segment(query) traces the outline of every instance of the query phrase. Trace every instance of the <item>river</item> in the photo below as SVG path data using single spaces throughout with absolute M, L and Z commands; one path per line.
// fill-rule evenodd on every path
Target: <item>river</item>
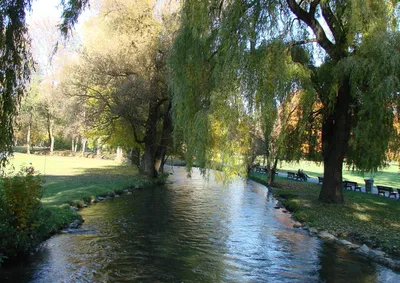
M 132 194 L 95 204 L 80 211 L 86 222 L 74 234 L 59 234 L 46 241 L 40 251 L 21 262 L 0 268 L 0 282 L 185 282 L 400 282 L 400 274 L 378 264 L 369 261 L 334 244 L 330 244 L 309 236 L 306 231 L 292 228 L 293 222 L 288 214 L 279 209 L 274 209 L 275 201 L 266 187 L 250 181 L 245 182 L 238 180 L 228 185 L 223 185 L 210 176 L 207 182 L 196 169 L 189 180 L 183 169 L 175 167 L 170 178 L 171 184 L 136 191 Z

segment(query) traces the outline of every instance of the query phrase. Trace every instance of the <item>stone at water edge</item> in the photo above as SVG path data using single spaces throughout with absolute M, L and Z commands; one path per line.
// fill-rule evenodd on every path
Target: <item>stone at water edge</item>
M 312 234 L 317 234 L 318 232 L 318 230 L 317 229 L 312 227 L 313 228 L 309 228 L 309 233 Z
M 116 193 L 115 198 L 119 198 L 121 196 L 117 194 Z
M 296 228 L 301 228 L 302 226 L 303 225 L 299 222 L 297 222 L 293 224 L 293 227 Z
M 332 241 L 335 241 L 336 239 L 337 238 L 333 235 L 325 231 L 323 231 L 319 233 L 318 236 L 320 238 Z
M 346 240 L 340 240 L 342 241 L 338 241 L 343 245 L 347 247 L 347 248 L 351 250 L 355 250 L 359 248 L 360 248 L 360 246 L 356 244 L 354 244 Z
M 357 251 L 362 254 L 363 254 L 367 255 L 369 252 L 370 250 L 364 243 Z
M 373 250 L 371 249 L 368 253 L 369 256 L 374 257 L 385 257 L 386 253 L 382 251 L 377 250 Z

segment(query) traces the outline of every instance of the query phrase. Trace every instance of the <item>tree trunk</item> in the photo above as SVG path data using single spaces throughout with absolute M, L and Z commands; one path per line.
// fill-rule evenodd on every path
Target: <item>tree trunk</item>
M 81 143 L 81 156 L 85 156 L 84 155 L 86 148 L 87 139 L 83 137 L 82 136 Z
M 118 145 L 116 152 L 116 160 L 118 161 L 122 161 L 123 155 L 122 148 L 119 146 Z
M 150 177 L 157 177 L 157 172 L 155 169 L 155 159 L 157 140 L 157 127 L 158 109 L 159 105 L 158 105 L 157 101 L 151 101 L 149 104 L 149 111 L 148 118 L 146 124 L 146 131 L 144 141 L 144 146 L 145 146 L 143 159 L 142 166 L 142 170 L 144 174 Z
M 278 162 L 278 157 L 276 157 L 274 161 L 274 163 L 272 167 L 273 168 L 267 168 L 269 169 L 268 172 L 268 180 L 267 184 L 270 185 L 272 185 L 274 181 L 275 177 L 276 170 Z M 270 165 L 268 162 L 268 167 L 270 167 Z
M 27 145 L 26 145 L 27 147 L 27 154 L 30 154 L 30 145 L 31 129 L 31 117 L 33 116 L 30 116 L 30 120 L 28 125 L 27 136 L 27 141 L 26 139 Z
M 341 87 L 339 87 L 334 110 L 326 110 L 325 116 L 323 121 L 322 130 L 322 148 L 324 164 L 324 180 L 321 191 L 318 199 L 327 203 L 335 203 L 340 204 L 344 202 L 343 196 L 342 173 L 344 157 L 348 147 L 350 136 L 352 113 L 351 105 L 353 103 L 350 91 L 349 79 L 347 78 L 343 80 Z
M 154 165 L 156 172 L 163 173 L 164 171 L 165 158 L 167 150 L 168 141 L 170 140 L 172 131 L 172 122 L 170 114 L 171 106 L 171 102 L 169 102 L 163 117 L 163 127 L 161 136 L 160 143 L 157 148 L 157 150 L 155 158 Z
M 48 132 L 50 147 L 50 154 L 53 154 L 54 148 L 54 138 L 53 131 L 54 123 L 54 119 L 51 119 L 49 112 L 47 115 L 47 120 Z
M 102 143 L 101 138 L 100 136 L 97 140 L 97 147 L 96 154 L 97 158 L 101 158 L 102 150 Z
M 75 146 L 75 142 L 74 138 L 72 138 L 71 145 L 71 152 L 74 152 Z
M 79 136 L 76 136 L 75 139 L 75 145 L 73 149 L 73 152 L 76 154 L 78 148 Z

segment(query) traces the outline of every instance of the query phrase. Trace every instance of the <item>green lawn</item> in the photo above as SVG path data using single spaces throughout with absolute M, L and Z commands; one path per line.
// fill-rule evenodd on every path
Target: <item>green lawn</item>
M 275 197 L 281 197 L 285 199 L 282 203 L 289 210 L 294 211 L 294 218 L 298 220 L 307 222 L 310 226 L 318 229 L 327 231 L 339 237 L 356 242 L 368 244 L 370 246 L 378 246 L 389 252 L 398 255 L 400 254 L 400 202 L 396 200 L 381 196 L 350 191 L 344 191 L 345 205 L 326 204 L 318 202 L 318 196 L 321 188 L 318 184 L 293 181 L 278 177 L 272 188 Z M 251 173 L 250 178 L 261 183 L 265 183 L 266 179 L 266 175 L 257 173 Z
M 372 177 L 374 180 L 374 185 L 383 185 L 390 186 L 396 188 L 400 188 L 400 179 L 399 168 L 398 164 L 394 164 L 381 170 L 376 173 L 372 174 L 366 173 L 363 177 L 363 175 L 355 171 L 349 170 L 345 167 L 343 171 L 343 179 L 346 180 L 358 182 L 360 184 L 365 184 L 364 179 Z M 288 171 L 297 172 L 298 169 L 302 169 L 311 177 L 315 178 L 319 176 L 323 176 L 323 164 L 321 163 L 319 164 L 314 162 L 304 161 L 300 161 L 299 163 L 293 162 L 292 163 L 286 162 L 281 162 L 278 166 L 278 172 L 286 172 Z
M 42 199 L 43 209 L 39 210 L 35 216 L 35 227 L 30 230 L 16 229 L 10 221 L 4 217 L 0 219 L 0 263 L 7 257 L 13 257 L 20 253 L 30 251 L 42 241 L 58 231 L 76 219 L 81 219 L 80 215 L 74 211 L 69 209 L 70 205 L 78 207 L 84 206 L 84 202 L 92 201 L 96 196 L 105 196 L 111 192 L 120 193 L 126 188 L 138 185 L 143 186 L 151 184 L 150 180 L 139 175 L 138 170 L 131 166 L 125 165 L 109 160 L 54 156 L 30 155 L 16 152 L 5 170 L 10 170 L 7 174 L 11 175 L 26 168 L 32 161 L 35 172 L 43 177 L 44 183 L 44 188 Z M 15 171 L 11 170 L 14 166 Z
M 71 204 L 75 204 L 79 201 L 85 200 L 92 197 L 106 194 L 113 191 L 121 191 L 127 187 L 146 184 L 150 181 L 138 174 L 138 170 L 134 167 L 129 165 L 122 165 L 119 163 L 111 160 L 95 159 L 76 157 L 46 156 L 29 154 L 15 153 L 9 164 L 13 166 L 17 169 L 25 168 L 31 161 L 35 169 L 35 172 L 44 177 L 44 192 L 42 200 L 45 206 L 58 206 L 66 203 Z

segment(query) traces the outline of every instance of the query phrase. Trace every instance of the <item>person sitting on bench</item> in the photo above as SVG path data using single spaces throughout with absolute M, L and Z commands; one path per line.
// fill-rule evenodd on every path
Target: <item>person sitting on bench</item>
M 308 181 L 307 180 L 309 176 L 308 175 L 304 173 L 302 169 L 298 169 L 297 175 L 299 176 L 297 177 L 304 181 Z

